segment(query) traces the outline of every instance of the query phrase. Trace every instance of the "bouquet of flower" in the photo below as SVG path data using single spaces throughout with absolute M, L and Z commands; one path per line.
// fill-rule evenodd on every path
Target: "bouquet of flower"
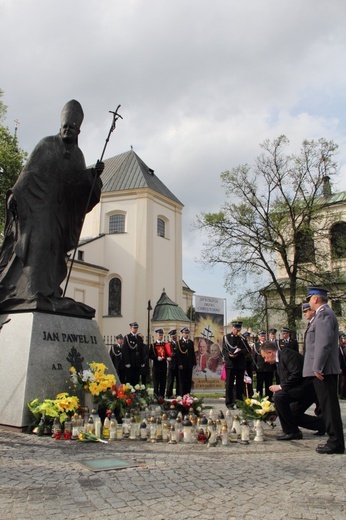
M 203 408 L 203 398 L 200 399 L 189 394 L 185 394 L 183 397 L 179 396 L 173 399 L 165 402 L 168 404 L 174 406 L 176 410 L 180 411 L 184 414 L 188 413 L 191 408 L 198 417 Z
M 120 385 L 113 384 L 110 389 L 100 394 L 98 400 L 99 407 L 107 409 L 107 410 L 117 412 L 118 417 L 123 417 L 128 410 L 132 407 L 135 399 L 135 389 L 128 383 L 126 384 L 118 384 Z
M 268 396 L 261 397 L 259 393 L 254 393 L 252 398 L 245 398 L 242 400 L 237 400 L 236 403 L 241 412 L 243 419 L 250 420 L 261 420 L 265 422 L 273 422 L 276 417 L 275 408 L 274 404 L 270 402 Z
M 69 395 L 68 393 L 59 393 L 55 399 L 46 399 L 41 402 L 37 399 L 32 400 L 28 405 L 31 412 L 38 423 L 43 416 L 51 421 L 55 418 L 59 418 L 60 423 L 64 423 L 68 416 L 74 414 L 79 409 L 80 405 L 78 397 Z
M 154 389 L 149 387 L 148 388 L 144 385 L 143 385 L 138 384 L 134 386 L 134 398 L 133 407 L 138 408 L 143 410 L 146 406 L 150 406 L 155 400 Z
M 73 367 L 70 368 L 71 375 L 71 379 L 75 387 L 82 389 L 89 392 L 96 397 L 110 389 L 116 382 L 114 374 L 105 374 L 107 367 L 102 363 L 91 362 L 93 363 L 89 363 L 89 369 L 85 370 L 81 372 L 76 372 L 76 369 Z
M 78 440 L 82 442 L 98 442 L 107 444 L 108 442 L 108 441 L 100 439 L 100 438 L 93 434 L 89 433 L 85 431 L 81 431 L 78 435 Z

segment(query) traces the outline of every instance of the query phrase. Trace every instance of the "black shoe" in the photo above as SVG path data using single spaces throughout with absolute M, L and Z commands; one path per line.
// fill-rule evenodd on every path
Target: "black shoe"
M 282 441 L 299 440 L 303 438 L 302 432 L 300 431 L 292 433 L 287 433 L 281 436 L 277 437 L 277 440 Z
M 344 453 L 344 449 L 333 449 L 326 444 L 325 445 L 321 445 L 316 448 L 316 452 L 322 454 L 342 454 Z
M 323 430 L 319 430 L 315 432 L 314 433 L 315 436 L 324 436 L 326 432 L 324 428 Z

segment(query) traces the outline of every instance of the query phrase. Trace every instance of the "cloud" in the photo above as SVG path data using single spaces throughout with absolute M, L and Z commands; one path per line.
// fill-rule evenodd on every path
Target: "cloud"
M 43 0 L 2 0 L 2 14 L 0 22 L 0 44 L 3 50 L 1 67 L 4 101 L 8 106 L 7 124 L 13 130 L 16 117 L 20 122 L 18 133 L 21 147 L 30 152 L 40 138 L 58 132 L 60 110 L 68 99 L 75 98 L 81 102 L 85 113 L 80 142 L 88 164 L 94 163 L 100 155 L 111 123 L 110 111 L 120 104 L 123 117 L 108 146 L 106 158 L 128 150 L 130 145 L 184 204 L 184 276 L 191 287 L 203 295 L 207 276 L 191 259 L 200 254 L 201 238 L 191 225 L 198 211 L 216 211 L 225 198 L 218 178 L 222 171 L 246 162 L 251 163 L 260 152 L 259 145 L 264 139 L 284 134 L 290 138 L 293 148 L 298 148 L 302 140 L 322 137 L 335 140 L 340 146 L 341 175 L 339 189 L 346 189 L 345 177 L 346 133 L 344 112 L 346 77 L 345 61 L 346 34 L 344 28 L 345 4 L 343 0 L 334 0 L 326 5 L 324 0 L 296 0 L 256 2 L 252 0 L 175 0 L 171 2 L 158 0 L 61 0 L 55 3 Z M 222 272 L 210 274 L 216 289 L 223 293 Z

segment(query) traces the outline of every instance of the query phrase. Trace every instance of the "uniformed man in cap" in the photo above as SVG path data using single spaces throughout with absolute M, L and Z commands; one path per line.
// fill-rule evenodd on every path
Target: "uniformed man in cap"
M 299 352 L 299 347 L 298 343 L 296 339 L 291 338 L 291 330 L 287 327 L 282 327 L 281 332 L 281 338 L 279 341 L 279 348 L 290 348 L 298 352 Z
M 192 384 L 192 375 L 193 369 L 196 365 L 196 358 L 194 349 L 194 345 L 193 341 L 189 338 L 190 332 L 189 327 L 183 327 L 181 330 L 181 337 L 178 342 L 177 357 L 177 361 L 179 373 L 179 395 L 183 396 L 191 392 Z
M 272 396 L 272 392 L 270 388 L 273 383 L 273 381 L 275 366 L 265 361 L 261 354 L 261 348 L 264 342 L 266 342 L 266 330 L 262 330 L 258 332 L 258 340 L 259 341 L 255 342 L 252 355 L 253 355 L 253 362 L 257 376 L 256 390 L 261 396 L 265 395 L 271 398 Z M 265 394 L 263 394 L 263 387 L 265 390 Z
M 332 309 L 327 305 L 328 299 L 328 290 L 318 287 L 309 287 L 307 301 L 316 313 L 306 335 L 306 350 L 304 358 L 303 377 L 312 378 L 328 437 L 327 443 L 317 446 L 316 451 L 322 454 L 344 453 L 345 446 L 342 421 L 338 396 L 338 376 L 340 372 L 339 352 L 338 345 L 339 338 L 338 321 Z
M 119 377 L 121 383 L 125 383 L 125 369 L 122 358 L 122 354 L 123 336 L 122 334 L 118 334 L 115 339 L 116 339 L 116 341 L 111 347 L 110 351 L 110 355 L 111 359 Z
M 242 400 L 245 393 L 244 381 L 244 377 L 246 365 L 246 360 L 247 350 L 244 344 L 244 341 L 240 334 L 242 326 L 242 322 L 232 322 L 232 332 L 223 336 L 222 350 L 225 362 L 226 374 L 226 406 L 232 409 L 235 405 L 235 398 L 238 400 Z M 236 395 L 234 399 L 234 383 L 236 383 Z
M 169 332 L 169 341 L 166 345 L 166 350 L 169 361 L 168 362 L 168 368 L 167 385 L 166 394 L 167 398 L 173 397 L 174 383 L 176 392 L 179 392 L 179 371 L 177 361 L 177 352 L 178 348 L 177 333 L 176 329 L 174 329 Z
M 305 356 L 306 344 L 306 336 L 311 323 L 315 315 L 315 311 L 311 309 L 310 304 L 309 302 L 304 302 L 302 305 L 302 313 L 304 317 L 307 321 L 307 327 L 304 333 L 303 344 L 303 356 Z
M 150 345 L 149 352 L 149 357 L 153 362 L 153 372 L 154 394 L 160 398 L 164 398 L 165 394 L 167 375 L 167 357 L 166 344 L 163 337 L 164 331 L 160 328 L 155 331 L 156 337 L 156 341 Z
M 279 344 L 278 340 L 276 336 L 277 332 L 277 330 L 276 328 L 272 328 L 270 329 L 269 330 L 269 334 L 268 341 L 272 342 L 276 345 L 279 346 Z
M 137 322 L 132 322 L 130 325 L 130 333 L 125 336 L 122 351 L 123 362 L 125 367 L 125 380 L 133 386 L 139 383 L 141 371 L 145 364 L 145 360 L 143 358 L 143 338 L 138 333 L 139 326 Z
M 275 328 L 270 328 L 269 331 L 269 335 L 268 340 L 276 345 L 278 349 L 280 349 L 279 345 L 279 341 L 276 336 L 277 332 L 277 329 Z M 280 382 L 279 374 L 278 373 L 275 365 L 274 372 L 275 380 L 276 384 L 279 384 Z

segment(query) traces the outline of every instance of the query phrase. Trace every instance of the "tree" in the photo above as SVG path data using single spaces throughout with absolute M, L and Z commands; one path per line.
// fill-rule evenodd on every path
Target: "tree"
M 195 321 L 195 309 L 193 305 L 189 306 L 186 312 L 186 315 L 190 321 Z
M 12 135 L 7 127 L 3 126 L 3 121 L 5 120 L 7 108 L 0 99 L 0 235 L 2 236 L 5 222 L 5 202 L 7 190 L 13 186 L 23 166 L 27 154 L 22 150 L 18 148 L 18 144 L 17 137 Z M 3 96 L 3 91 L 0 90 L 0 98 Z
M 334 142 L 322 139 L 303 142 L 298 154 L 287 154 L 288 140 L 284 135 L 272 141 L 267 140 L 260 145 L 263 151 L 256 159 L 253 166 L 241 165 L 221 174 L 222 184 L 228 199 L 218 213 L 202 213 L 197 216 L 197 227 L 206 232 L 208 238 L 202 263 L 207 266 L 226 265 L 225 286 L 229 292 L 240 285 L 243 291 L 245 282 L 251 277 L 252 288 L 246 295 L 242 294 L 238 301 L 242 308 L 255 308 L 248 301 L 254 299 L 257 307 L 259 292 L 264 299 L 263 306 L 269 310 L 268 291 L 275 290 L 277 297 L 271 308 L 286 313 L 288 326 L 294 329 L 301 300 L 308 284 L 331 284 L 339 280 L 338 275 L 329 271 L 324 248 L 319 246 L 327 239 L 330 226 L 326 210 L 330 194 L 327 190 L 330 177 L 337 173 L 336 153 L 338 147 Z

